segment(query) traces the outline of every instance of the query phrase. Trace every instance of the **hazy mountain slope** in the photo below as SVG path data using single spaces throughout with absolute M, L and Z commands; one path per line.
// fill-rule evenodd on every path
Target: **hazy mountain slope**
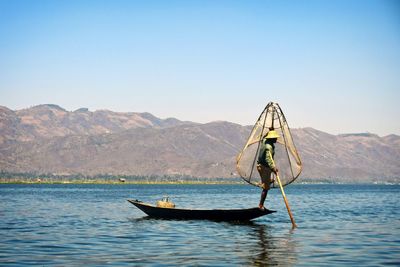
M 69 174 L 85 174 L 94 175 L 98 174 L 155 175 L 183 175 L 199 177 L 237 177 L 235 170 L 235 157 L 244 144 L 252 128 L 226 122 L 215 122 L 204 124 L 184 122 L 174 119 L 161 120 L 148 113 L 116 113 L 108 111 L 90 112 L 84 109 L 73 112 L 68 112 L 59 107 L 51 105 L 43 105 L 38 107 L 16 112 L 3 107 L 0 108 L 0 155 L 0 170 L 11 172 L 27 172 Z M 342 182 L 357 181 L 399 181 L 400 173 L 400 136 L 392 135 L 381 137 L 371 134 L 357 134 L 333 135 L 310 128 L 291 129 L 304 166 L 301 178 L 305 180 L 325 179 Z
M 17 164 L 13 166 L 9 165 L 7 169 L 17 172 L 25 171 L 98 174 L 98 173 L 147 175 L 180 174 L 199 176 L 225 176 L 235 170 L 233 165 L 228 166 L 226 161 L 231 162 L 240 148 L 237 145 L 247 132 L 242 126 L 230 123 L 222 122 L 200 125 L 188 125 L 160 129 L 152 128 L 138 128 L 114 134 L 91 136 L 86 135 L 61 137 L 16 145 L 13 158 Z M 227 141 L 224 136 L 219 134 L 219 131 L 230 132 L 231 140 Z
M 114 133 L 129 129 L 150 127 L 161 128 L 184 124 L 189 122 L 182 122 L 173 118 L 162 120 L 148 113 L 118 112 L 114 112 L 106 110 L 100 110 L 92 112 L 87 109 L 83 108 L 70 112 L 56 105 L 49 104 L 31 107 L 31 108 L 13 111 L 5 107 L 0 107 L 0 145 L 7 142 L 19 141 L 20 142 L 31 141 L 40 138 L 49 138 L 61 136 L 80 135 L 96 135 L 108 133 Z
M 355 180 L 378 180 L 381 178 L 391 178 L 400 177 L 400 166 L 399 162 L 400 156 L 400 150 L 398 145 L 396 145 L 400 137 L 393 135 L 391 139 L 384 138 L 371 134 L 362 134 L 332 135 L 310 128 L 293 130 L 294 137 L 303 162 L 304 168 L 303 177 L 309 177 L 314 178 L 318 177 L 337 178 L 342 181 Z

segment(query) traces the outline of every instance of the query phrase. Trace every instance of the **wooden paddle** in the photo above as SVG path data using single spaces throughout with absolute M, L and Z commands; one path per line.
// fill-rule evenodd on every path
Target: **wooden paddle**
M 292 228 L 296 228 L 297 226 L 294 219 L 290 209 L 289 204 L 284 191 L 283 188 L 283 187 L 280 180 L 279 175 L 280 174 L 276 173 L 276 177 L 281 190 L 282 195 L 289 215 L 292 223 Z
M 296 228 L 297 226 L 294 219 L 290 209 L 288 201 L 284 192 L 282 184 L 280 180 L 278 172 L 276 172 L 276 177 L 281 190 L 282 195 L 284 199 L 285 204 L 292 223 L 292 228 Z M 274 160 L 270 151 L 269 150 L 269 154 L 272 160 L 273 162 Z M 274 164 L 275 166 L 275 163 Z

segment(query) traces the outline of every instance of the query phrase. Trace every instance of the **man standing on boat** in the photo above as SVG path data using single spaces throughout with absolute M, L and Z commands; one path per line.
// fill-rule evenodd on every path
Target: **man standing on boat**
M 257 168 L 261 178 L 261 186 L 263 189 L 261 195 L 259 206 L 260 209 L 264 209 L 264 203 L 271 185 L 274 181 L 271 175 L 272 173 L 277 174 L 278 170 L 275 165 L 274 160 L 275 148 L 275 144 L 280 135 L 276 131 L 272 129 L 267 134 L 263 139 L 260 145 L 260 149 L 258 157 Z

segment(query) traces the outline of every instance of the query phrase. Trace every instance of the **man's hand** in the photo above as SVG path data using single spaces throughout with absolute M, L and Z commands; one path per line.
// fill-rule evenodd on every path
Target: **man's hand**
M 276 174 L 278 173 L 278 169 L 276 167 L 271 170 Z

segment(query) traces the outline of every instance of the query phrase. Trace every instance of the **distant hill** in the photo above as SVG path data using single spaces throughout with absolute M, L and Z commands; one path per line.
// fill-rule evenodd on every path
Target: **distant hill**
M 176 119 L 171 118 L 162 120 L 148 113 L 137 113 L 129 112 L 125 113 L 102 110 L 91 112 L 87 109 L 83 108 L 70 112 L 56 105 L 50 104 L 35 106 L 31 108 L 14 111 L 0 105 L 0 145 L 9 142 L 21 142 L 32 141 L 37 139 L 59 137 L 77 135 L 94 135 L 114 133 L 130 129 L 151 127 L 156 128 L 160 128 L 186 124 L 190 122 L 182 122 Z
M 400 136 L 394 135 L 383 137 L 367 133 L 357 134 L 332 135 L 310 128 L 292 130 L 297 147 L 301 154 L 304 167 L 303 177 L 315 178 L 322 177 L 338 182 L 388 181 L 400 181 L 400 144 L 399 146 Z
M 160 119 L 148 113 L 126 113 L 103 110 L 92 112 L 84 108 L 72 112 L 55 105 L 41 105 L 26 109 L 14 111 L 0 105 L 0 170 L 7 172 L 22 172 L 95 175 L 102 174 L 125 175 L 180 175 L 196 177 L 214 177 L 237 178 L 235 167 L 235 158 L 249 135 L 251 127 L 222 121 L 203 124 L 180 121 L 176 119 Z M 381 137 L 370 133 L 333 135 L 310 128 L 292 129 L 295 142 L 303 162 L 304 169 L 300 179 L 304 181 L 361 182 L 381 181 L 400 182 L 400 136 L 392 135 Z

